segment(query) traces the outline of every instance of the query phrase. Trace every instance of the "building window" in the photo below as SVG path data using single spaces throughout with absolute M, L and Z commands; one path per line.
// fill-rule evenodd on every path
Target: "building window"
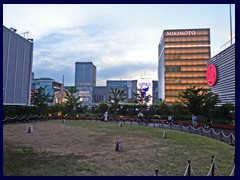
M 166 71 L 171 72 L 177 72 L 181 71 L 181 67 L 179 66 L 166 66 Z

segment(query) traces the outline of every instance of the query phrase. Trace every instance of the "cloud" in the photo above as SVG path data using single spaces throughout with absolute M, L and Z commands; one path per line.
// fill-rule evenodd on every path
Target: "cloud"
M 193 28 L 206 27 L 210 27 L 211 33 L 211 46 L 214 53 L 219 51 L 220 45 L 223 45 L 227 39 L 225 34 L 230 30 L 228 25 L 223 26 L 223 20 L 227 25 L 228 19 L 224 21 L 225 5 L 216 5 L 160 5 L 131 5 L 127 4 L 123 5 L 110 5 L 104 4 L 100 5 L 80 4 L 19 4 L 15 5 L 7 4 L 3 6 L 3 24 L 8 27 L 13 27 L 17 29 L 19 33 L 30 31 L 29 37 L 34 39 L 33 71 L 36 73 L 36 77 L 49 77 L 61 82 L 63 73 L 65 76 L 65 81 L 66 85 L 74 85 L 75 62 L 91 61 L 97 66 L 97 85 L 103 85 L 109 79 L 129 78 L 134 79 L 140 78 L 144 75 L 157 80 L 157 66 L 158 60 L 157 53 L 159 40 L 164 29 Z M 190 10 L 195 13 L 189 14 Z M 222 18 L 219 19 L 220 14 Z

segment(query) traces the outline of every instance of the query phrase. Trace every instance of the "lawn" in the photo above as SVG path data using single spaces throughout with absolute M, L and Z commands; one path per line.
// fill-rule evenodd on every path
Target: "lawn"
M 211 165 L 211 156 L 215 155 L 218 169 L 222 175 L 227 176 L 231 173 L 234 161 L 235 147 L 214 139 L 199 135 L 166 129 L 126 124 L 119 128 L 118 123 L 104 122 L 67 120 L 63 125 L 61 120 L 46 121 L 30 123 L 24 123 L 4 125 L 3 130 L 4 156 L 3 175 L 26 176 L 153 176 L 157 168 L 159 176 L 183 176 L 185 172 L 188 160 L 191 160 L 191 166 L 194 173 L 198 176 L 207 176 Z M 122 140 L 124 152 L 115 151 L 116 145 L 118 140 Z M 34 133 L 28 133 L 28 129 L 31 124 L 33 127 Z M 168 137 L 162 137 L 164 130 Z M 215 176 L 220 175 L 215 168 Z

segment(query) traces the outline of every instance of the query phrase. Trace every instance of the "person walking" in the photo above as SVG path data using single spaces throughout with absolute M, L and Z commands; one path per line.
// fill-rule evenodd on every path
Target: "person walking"
M 192 123 L 193 127 L 197 127 L 197 115 L 196 117 L 193 113 L 192 116 Z
M 141 122 L 143 115 L 139 110 L 138 117 L 140 120 Z
M 107 110 L 104 114 L 104 121 L 108 121 L 108 112 Z
M 172 117 L 170 116 L 169 115 L 167 120 L 169 124 L 172 120 Z

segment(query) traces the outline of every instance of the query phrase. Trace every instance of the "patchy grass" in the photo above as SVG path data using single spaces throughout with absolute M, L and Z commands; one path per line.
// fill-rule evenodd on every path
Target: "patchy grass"
M 207 176 L 211 165 L 211 156 L 215 155 L 218 168 L 222 175 L 229 175 L 232 169 L 235 151 L 235 147 L 229 145 L 208 137 L 171 130 L 158 128 L 123 124 L 123 127 L 118 127 L 117 123 L 96 122 L 68 120 L 63 125 L 60 120 L 50 120 L 52 121 L 36 122 L 32 123 L 3 125 L 4 133 L 4 164 L 3 175 L 50 176 L 150 176 L 154 175 L 156 167 L 159 171 L 158 175 L 167 176 L 183 176 L 189 158 L 191 161 L 191 166 L 195 174 L 201 176 Z M 119 152 L 115 151 L 116 144 L 117 140 L 123 140 L 124 152 Z M 33 133 L 27 133 L 27 128 L 31 125 L 35 128 Z M 164 130 L 167 134 L 167 138 L 162 137 Z M 216 169 L 214 174 L 219 175 Z

